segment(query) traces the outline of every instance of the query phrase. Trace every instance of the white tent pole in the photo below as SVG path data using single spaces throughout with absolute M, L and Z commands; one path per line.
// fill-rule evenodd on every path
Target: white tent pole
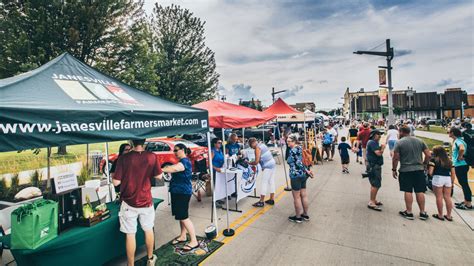
M 210 176 L 211 180 L 210 179 L 212 194 L 213 192 L 212 203 L 212 213 L 213 219 L 211 219 L 211 223 L 215 226 L 217 235 L 215 236 L 217 237 L 219 233 L 217 221 L 217 215 L 215 203 L 215 190 L 214 177 L 212 160 L 211 143 L 211 138 L 210 131 L 207 132 L 208 148 L 208 158 L 210 172 Z
M 305 150 L 308 146 L 307 145 L 307 138 L 306 134 L 307 136 L 306 132 L 307 134 L 306 129 L 306 115 L 307 114 L 303 113 L 304 127 L 304 136 L 305 146 Z
M 224 172 L 225 178 L 224 176 L 225 183 L 224 181 L 225 186 L 226 202 L 226 210 L 227 222 L 227 226 L 223 233 L 224 236 L 233 236 L 234 234 L 234 232 L 231 228 L 230 230 L 229 215 L 229 201 L 228 197 L 227 180 L 227 168 L 228 168 L 226 155 L 225 150 L 226 150 L 225 137 L 225 132 L 224 134 L 225 129 L 223 128 L 221 129 L 222 133 L 223 152 L 224 156 Z
M 108 142 L 105 142 L 105 157 L 106 155 L 105 161 L 106 163 L 104 167 L 106 168 L 104 170 L 106 169 L 107 183 L 109 189 L 110 201 L 113 201 L 113 198 L 111 184 L 111 178 L 109 166 L 109 149 Z
M 243 149 L 247 148 L 245 146 L 245 128 L 242 128 L 242 135 Z
M 265 141 L 264 137 L 265 133 L 264 123 L 263 125 L 262 123 L 262 141 L 265 145 L 266 144 Z

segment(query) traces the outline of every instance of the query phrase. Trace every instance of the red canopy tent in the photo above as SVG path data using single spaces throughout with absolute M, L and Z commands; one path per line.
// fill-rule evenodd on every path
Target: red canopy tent
M 243 106 L 229 103 L 225 102 L 221 102 L 214 100 L 210 100 L 204 102 L 193 105 L 194 107 L 207 110 L 209 115 L 209 126 L 215 128 L 242 128 L 256 126 L 262 124 L 275 118 L 275 114 L 266 113 L 262 112 Z
M 262 124 L 275 118 L 275 115 L 264 113 L 244 106 L 213 100 L 203 102 L 193 105 L 193 107 L 207 110 L 209 118 L 209 127 L 216 128 L 242 128 L 256 126 Z M 230 228 L 228 211 L 229 213 L 228 197 L 226 197 L 227 229 L 222 233 L 226 236 L 230 236 L 234 235 L 234 230 Z M 217 216 L 214 199 L 213 201 L 213 215 Z M 209 133 L 207 134 L 209 150 L 211 150 L 210 137 Z M 210 169 L 212 169 L 212 160 L 209 160 Z M 224 130 L 222 130 L 222 138 L 224 141 Z M 227 176 L 227 167 L 225 167 L 225 176 Z M 213 180 L 213 175 L 211 170 L 211 180 Z M 227 186 L 225 186 L 226 191 L 226 195 L 228 195 L 227 190 Z M 213 193 L 215 192 L 213 185 L 212 187 Z M 223 147 L 225 151 L 225 141 Z
M 264 111 L 264 113 L 268 114 L 279 115 L 284 114 L 288 114 L 303 113 L 299 111 L 290 106 L 280 98 L 278 98 L 278 100 L 274 102 L 271 106 Z

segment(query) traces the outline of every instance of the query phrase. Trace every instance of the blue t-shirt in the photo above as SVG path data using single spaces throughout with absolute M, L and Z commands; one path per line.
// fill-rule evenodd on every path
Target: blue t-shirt
M 367 161 L 371 164 L 383 165 L 383 156 L 379 156 L 374 152 L 376 151 L 381 149 L 381 148 L 378 142 L 374 140 L 369 140 L 369 142 L 367 144 L 366 153 Z
M 170 182 L 170 186 L 169 190 L 171 193 L 178 194 L 182 194 L 191 195 L 192 193 L 192 182 L 191 184 L 192 176 L 192 165 L 189 159 L 187 157 L 185 158 L 180 159 L 180 161 L 183 165 L 185 169 L 184 171 L 180 172 L 172 173 L 172 178 Z
M 229 156 L 238 155 L 240 150 L 240 146 L 239 143 L 235 142 L 237 143 L 228 143 L 230 144 L 226 145 L 226 148 L 228 151 Z
M 457 138 L 454 142 L 454 147 L 452 153 L 452 158 L 454 167 L 462 166 L 467 165 L 466 161 L 464 160 L 458 160 L 459 152 L 459 146 L 462 144 L 464 147 L 465 153 L 467 149 L 467 146 L 465 142 L 461 138 Z
M 213 151 L 214 155 L 212 162 L 213 166 L 220 168 L 223 167 L 224 163 L 224 156 L 222 150 L 214 148 L 212 148 L 212 153 Z
M 343 158 L 349 158 L 349 154 L 348 150 L 351 149 L 351 146 L 348 144 L 344 142 L 338 145 L 338 149 L 340 152 L 340 157 Z

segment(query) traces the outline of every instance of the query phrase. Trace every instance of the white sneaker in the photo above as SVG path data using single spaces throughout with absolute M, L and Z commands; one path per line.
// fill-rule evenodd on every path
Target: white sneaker
M 157 257 L 154 253 L 152 259 L 148 259 L 147 262 L 147 266 L 155 266 L 157 261 Z

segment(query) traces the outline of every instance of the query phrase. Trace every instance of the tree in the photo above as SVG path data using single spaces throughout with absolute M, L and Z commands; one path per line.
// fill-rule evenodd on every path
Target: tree
M 113 75 L 116 69 L 109 65 L 99 63 L 103 61 L 110 61 L 115 54 L 120 54 L 119 51 L 126 49 L 124 44 L 131 39 L 129 28 L 130 21 L 142 17 L 143 13 L 142 6 L 144 0 L 102 0 L 76 1 L 27 0 L 23 1 L 5 1 L 0 3 L 0 78 L 9 77 L 36 68 L 67 51 L 82 61 L 92 65 L 96 64 L 101 65 L 103 70 Z M 58 154 L 66 154 L 66 147 L 58 147 Z
M 157 52 L 158 60 L 155 70 L 160 79 L 157 83 L 157 91 L 155 94 L 167 99 L 184 104 L 194 104 L 214 97 L 217 90 L 217 86 L 219 74 L 216 71 L 216 66 L 214 56 L 214 52 L 205 45 L 204 28 L 205 23 L 195 16 L 188 10 L 175 5 L 163 7 L 156 3 L 151 22 L 155 39 L 154 46 Z

